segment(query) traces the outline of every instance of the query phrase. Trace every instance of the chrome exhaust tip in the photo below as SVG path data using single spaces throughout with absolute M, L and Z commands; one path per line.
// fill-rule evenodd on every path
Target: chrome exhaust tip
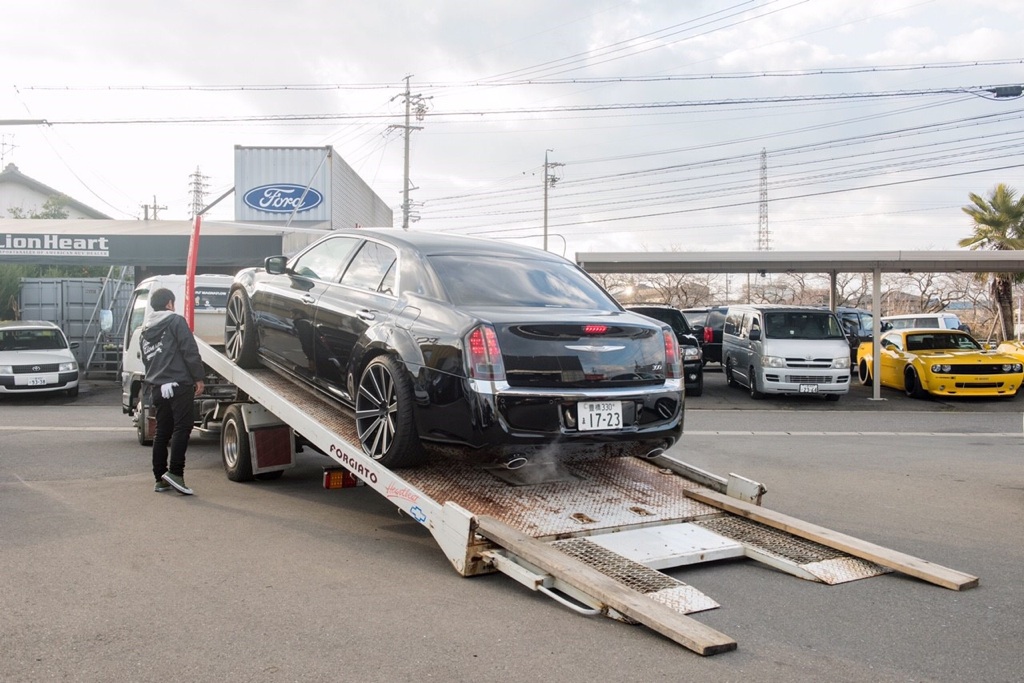
M 524 456 L 520 454 L 514 454 L 507 457 L 503 463 L 504 468 L 510 470 L 516 470 L 523 467 L 529 463 L 528 459 Z
M 639 456 L 644 459 L 650 459 L 658 457 L 664 454 L 670 444 L 664 444 L 654 448 L 649 451 L 645 454 Z

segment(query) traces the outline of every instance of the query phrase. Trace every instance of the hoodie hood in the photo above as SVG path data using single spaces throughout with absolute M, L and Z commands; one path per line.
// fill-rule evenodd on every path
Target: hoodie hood
M 176 315 L 174 312 L 165 310 L 163 311 L 157 311 L 152 313 L 144 324 L 142 330 L 142 335 L 148 339 L 153 340 L 158 339 L 171 322 L 172 316 Z

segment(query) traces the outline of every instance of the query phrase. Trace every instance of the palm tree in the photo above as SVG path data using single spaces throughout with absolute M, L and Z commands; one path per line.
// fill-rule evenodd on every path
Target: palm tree
M 974 193 L 968 194 L 972 204 L 961 208 L 974 222 L 974 235 L 958 241 L 959 246 L 972 249 L 1011 250 L 1024 249 L 1024 197 L 1018 198 L 1015 191 L 1001 182 L 992 191 L 988 200 Z M 1020 281 L 1020 276 L 1006 273 L 991 274 L 991 296 L 997 307 L 1003 340 L 1013 338 L 1013 281 Z M 980 277 L 989 277 L 986 273 Z

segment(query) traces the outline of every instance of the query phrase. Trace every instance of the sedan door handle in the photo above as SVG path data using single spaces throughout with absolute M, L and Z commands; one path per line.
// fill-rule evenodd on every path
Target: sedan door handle
M 356 314 L 358 318 L 364 320 L 371 321 L 375 319 L 375 312 L 369 309 L 360 309 Z
M 316 298 L 308 294 L 304 294 L 301 298 L 302 303 L 311 304 L 315 303 Z

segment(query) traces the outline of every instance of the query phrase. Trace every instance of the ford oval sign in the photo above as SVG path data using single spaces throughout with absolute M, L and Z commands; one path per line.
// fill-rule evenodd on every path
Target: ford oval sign
M 323 196 L 318 190 L 301 185 L 278 183 L 256 187 L 246 192 L 243 197 L 244 204 L 256 210 L 274 213 L 287 213 L 307 211 L 319 206 L 323 201 Z

